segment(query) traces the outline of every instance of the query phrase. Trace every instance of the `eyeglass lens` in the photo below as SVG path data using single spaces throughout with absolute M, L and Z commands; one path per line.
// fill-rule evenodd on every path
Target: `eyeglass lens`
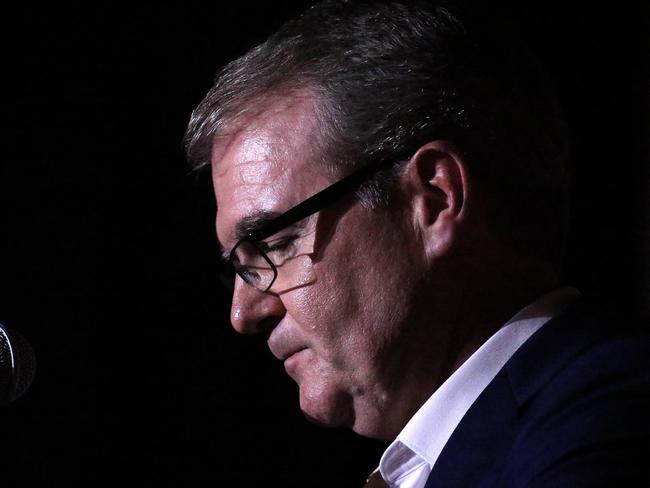
M 316 278 L 313 269 L 313 264 L 310 255 L 313 251 L 313 236 L 305 236 L 286 245 L 270 245 L 264 242 L 254 244 L 248 241 L 242 241 L 234 250 L 232 263 L 237 273 L 245 282 L 261 291 L 270 291 L 274 293 L 279 293 L 314 282 Z

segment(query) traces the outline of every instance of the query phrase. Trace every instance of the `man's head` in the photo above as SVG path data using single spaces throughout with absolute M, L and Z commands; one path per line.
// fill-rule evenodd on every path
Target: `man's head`
M 252 237 L 267 222 L 342 178 L 378 162 L 395 164 L 368 177 L 360 187 L 323 206 L 321 210 L 258 242 L 247 243 L 248 254 L 273 254 L 279 280 L 268 290 L 258 290 L 238 277 L 233 296 L 232 323 L 242 333 L 269 333 L 269 346 L 299 385 L 301 406 L 306 415 L 326 425 L 346 425 L 367 436 L 391 438 L 431 393 L 502 318 L 505 297 L 517 285 L 522 296 L 549 285 L 563 237 L 566 212 L 566 146 L 562 124 L 537 64 L 509 35 L 489 36 L 482 26 L 457 18 L 452 10 L 422 2 L 361 2 L 327 1 L 317 5 L 221 71 L 213 88 L 194 113 L 186 137 L 189 157 L 199 165 L 211 163 L 217 204 L 217 235 L 227 251 Z M 238 248 L 232 255 L 237 262 L 265 263 L 266 258 L 253 261 Z M 520 274 L 534 271 L 545 278 L 527 283 Z M 246 272 L 258 273 L 256 264 Z

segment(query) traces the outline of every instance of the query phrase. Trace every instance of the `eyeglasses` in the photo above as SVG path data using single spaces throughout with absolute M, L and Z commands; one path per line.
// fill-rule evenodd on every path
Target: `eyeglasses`
M 355 190 L 370 177 L 395 163 L 393 158 L 366 167 L 347 176 L 319 192 L 248 234 L 237 242 L 230 252 L 228 260 L 230 266 L 247 284 L 262 292 L 276 292 L 306 284 L 314 279 L 309 252 L 287 241 L 269 245 L 264 240 L 327 207 Z M 283 270 L 284 280 L 278 280 L 279 269 Z

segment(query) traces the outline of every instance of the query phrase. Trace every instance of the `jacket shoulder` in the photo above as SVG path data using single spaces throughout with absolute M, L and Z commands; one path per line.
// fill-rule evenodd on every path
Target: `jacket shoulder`
M 638 481 L 643 476 L 649 476 L 645 464 L 650 447 L 650 336 L 642 322 L 599 314 L 599 308 L 592 308 L 559 321 L 560 328 L 571 329 L 582 340 L 570 356 L 564 357 L 551 376 L 535 391 L 519 397 L 523 401 L 519 409 L 517 433 L 508 456 L 503 482 L 503 486 L 619 486 L 622 480 Z M 522 361 L 529 368 L 543 370 L 545 365 L 541 355 L 538 364 Z M 546 352 L 546 360 L 553 364 L 553 355 L 562 353 L 551 349 Z M 535 372 L 530 370 L 517 373 L 535 376 Z

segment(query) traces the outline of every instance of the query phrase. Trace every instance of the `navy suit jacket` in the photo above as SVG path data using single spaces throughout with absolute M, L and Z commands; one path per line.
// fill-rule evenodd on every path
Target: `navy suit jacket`
M 513 356 L 473 404 L 444 447 L 426 483 L 426 488 L 481 487 L 549 487 L 553 488 L 650 486 L 650 339 L 642 327 L 631 331 L 625 321 L 608 319 L 585 299 L 572 305 L 537 331 Z

